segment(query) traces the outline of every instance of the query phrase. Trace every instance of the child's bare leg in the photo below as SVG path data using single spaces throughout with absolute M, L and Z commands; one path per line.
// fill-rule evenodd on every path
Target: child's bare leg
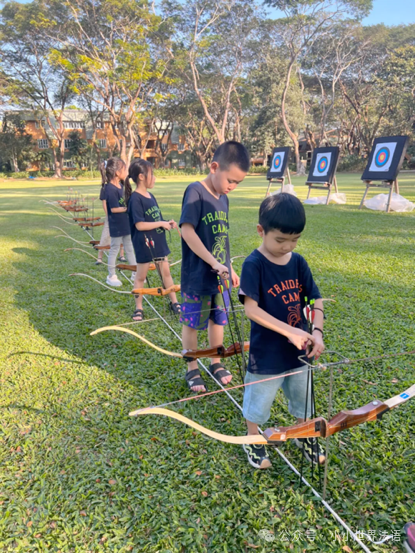
M 137 264 L 137 268 L 134 283 L 134 289 L 143 288 L 146 277 L 148 271 L 149 263 L 145 263 L 143 264 Z M 136 309 L 142 309 L 143 300 L 141 295 L 136 295 L 135 298 Z
M 209 347 L 215 347 L 219 346 L 223 344 L 224 328 L 223 326 L 215 324 L 211 319 L 209 319 L 208 328 Z M 230 376 L 225 376 L 221 378 L 222 385 L 226 385 L 232 381 L 232 375 L 228 375 Z M 211 358 L 211 363 L 212 365 L 216 363 L 221 363 L 220 358 Z
M 257 424 L 250 421 L 246 420 L 247 427 L 247 431 L 248 435 L 255 435 L 259 434 L 258 426 Z
M 198 345 L 197 338 L 197 330 L 187 326 L 183 324 L 182 331 L 182 342 L 184 350 L 197 350 Z M 188 372 L 193 370 L 198 367 L 197 359 L 188 363 L 187 368 Z M 195 392 L 205 392 L 206 388 L 203 386 L 192 386 L 191 389 Z
M 167 259 L 158 263 L 160 263 L 160 269 L 164 286 L 167 288 L 174 285 L 174 282 L 170 272 L 170 269 L 169 264 Z M 169 294 L 169 297 L 172 303 L 177 303 L 177 298 L 176 293 L 173 292 Z

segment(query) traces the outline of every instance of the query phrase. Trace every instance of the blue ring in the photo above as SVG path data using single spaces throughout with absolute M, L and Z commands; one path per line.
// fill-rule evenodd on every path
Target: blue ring
M 322 173 L 327 170 L 328 165 L 328 161 L 327 157 L 323 157 L 321 158 L 320 159 L 317 168 L 318 172 Z M 322 169 L 321 166 L 322 162 L 325 162 L 325 165 Z
M 379 149 L 375 157 L 375 165 L 380 168 L 384 167 L 387 163 L 389 161 L 390 155 L 390 150 L 386 147 L 381 147 L 383 148 Z M 383 161 L 379 161 L 379 158 L 381 154 L 385 154 L 385 158 Z
M 277 155 L 274 159 L 273 163 L 274 169 L 274 170 L 278 170 L 280 168 L 282 160 L 280 155 Z M 276 164 L 277 160 L 279 162 L 277 166 Z

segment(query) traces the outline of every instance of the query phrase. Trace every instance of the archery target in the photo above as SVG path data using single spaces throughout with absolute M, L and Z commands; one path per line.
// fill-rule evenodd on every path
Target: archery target
M 313 176 L 318 177 L 323 177 L 327 176 L 329 171 L 331 160 L 332 152 L 327 152 L 325 153 L 318 153 L 316 157 L 315 168 L 314 166 Z
M 272 163 L 271 166 L 271 171 L 274 172 L 279 172 L 282 168 L 285 156 L 285 152 L 276 152 L 273 157 Z
M 397 145 L 396 142 L 383 142 L 376 145 L 369 171 L 376 172 L 385 172 L 389 171 L 393 158 L 395 151 Z

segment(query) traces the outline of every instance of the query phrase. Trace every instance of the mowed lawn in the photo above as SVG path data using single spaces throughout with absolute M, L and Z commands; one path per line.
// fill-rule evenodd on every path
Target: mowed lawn
M 112 293 L 86 278 L 68 276 L 81 271 L 104 282 L 107 270 L 79 251 L 64 252 L 65 248 L 82 247 L 58 235 L 57 225 L 79 241 L 90 240 L 80 227 L 66 224 L 42 201 L 65 199 L 68 186 L 91 198 L 99 195 L 98 181 L 0 181 L 0 334 L 0 552 L 202 552 L 361 551 L 360 546 L 344 537 L 342 528 L 272 450 L 273 468 L 260 472 L 251 468 L 241 447 L 218 443 L 173 420 L 154 416 L 128 418 L 132 409 L 174 401 L 189 394 L 184 381 L 185 365 L 180 359 L 165 356 L 126 334 L 106 332 L 93 337 L 88 334 L 101 326 L 130 322 L 134 304 L 131 296 Z M 338 175 L 339 190 L 346 193 L 348 205 L 306 206 L 307 226 L 297 248 L 306 258 L 324 297 L 336 300 L 326 304 L 326 347 L 353 358 L 415 350 L 415 295 L 414 291 L 415 213 L 401 214 L 357 210 L 364 189 L 358 175 Z M 327 496 L 332 506 L 354 531 L 371 533 L 376 540 L 395 532 L 395 540 L 378 547 L 362 539 L 371 551 L 402 551 L 399 532 L 407 521 L 415 518 L 415 402 L 408 402 L 374 423 L 368 423 L 331 437 Z M 415 383 L 415 356 L 409 356 L 347 366 L 334 371 L 333 413 L 362 406 L 375 398 L 388 399 Z M 256 231 L 258 209 L 266 189 L 265 176 L 249 176 L 230 196 L 230 236 L 232 256 L 248 254 L 260 244 Z M 242 435 L 245 431 L 241 414 L 223 393 L 171 407 L 201 424 L 224 434 Z M 182 194 L 192 177 L 158 179 L 154 191 L 165 217 L 179 219 Z M 153 320 L 130 328 L 167 350 L 179 352 L 182 344 L 161 321 Z M 316 372 L 315 384 L 318 415 L 327 416 L 329 372 Z M 293 425 L 283 397 L 279 395 L 269 425 Z M 415 202 L 415 174 L 401 173 L 401 195 Z M 300 451 L 288 442 L 280 449 L 296 467 L 300 467 Z M 169 316 L 164 299 L 151 299 L 179 333 L 179 321 Z M 180 243 L 177 233 L 171 233 L 172 260 L 180 259 Z M 304 178 L 293 178 L 299 198 L 305 198 Z M 225 361 L 240 382 L 235 357 Z M 145 304 L 145 316 L 152 320 L 155 314 Z M 179 283 L 180 265 L 171 270 Z M 242 390 L 235 390 L 234 397 L 241 403 Z M 239 272 L 242 260 L 237 259 L 234 265 Z M 227 331 L 224 345 L 232 343 Z M 311 478 L 307 465 L 304 476 Z

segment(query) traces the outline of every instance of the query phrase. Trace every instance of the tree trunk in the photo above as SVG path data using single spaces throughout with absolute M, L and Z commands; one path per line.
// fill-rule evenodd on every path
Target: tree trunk
M 13 167 L 13 171 L 15 172 L 19 172 L 20 170 L 18 165 L 17 156 L 14 154 L 13 153 L 11 160 Z
M 63 157 L 61 153 L 60 149 L 56 149 L 52 146 L 52 151 L 53 159 L 55 167 L 55 172 L 54 177 L 57 178 L 62 178 L 62 161 Z
M 299 144 L 298 140 L 293 140 L 294 148 L 294 152 L 296 163 L 296 172 L 297 176 L 300 175 L 305 175 L 306 173 L 305 167 L 301 161 L 300 157 L 299 148 Z
M 287 120 L 286 113 L 286 99 L 290 81 L 291 73 L 295 62 L 295 58 L 291 58 L 287 71 L 284 87 L 282 94 L 281 103 L 281 114 L 284 127 L 293 142 L 295 158 L 296 159 L 297 175 L 305 175 L 305 169 L 301 162 L 300 158 L 299 149 L 299 142 L 297 137 L 290 127 Z

